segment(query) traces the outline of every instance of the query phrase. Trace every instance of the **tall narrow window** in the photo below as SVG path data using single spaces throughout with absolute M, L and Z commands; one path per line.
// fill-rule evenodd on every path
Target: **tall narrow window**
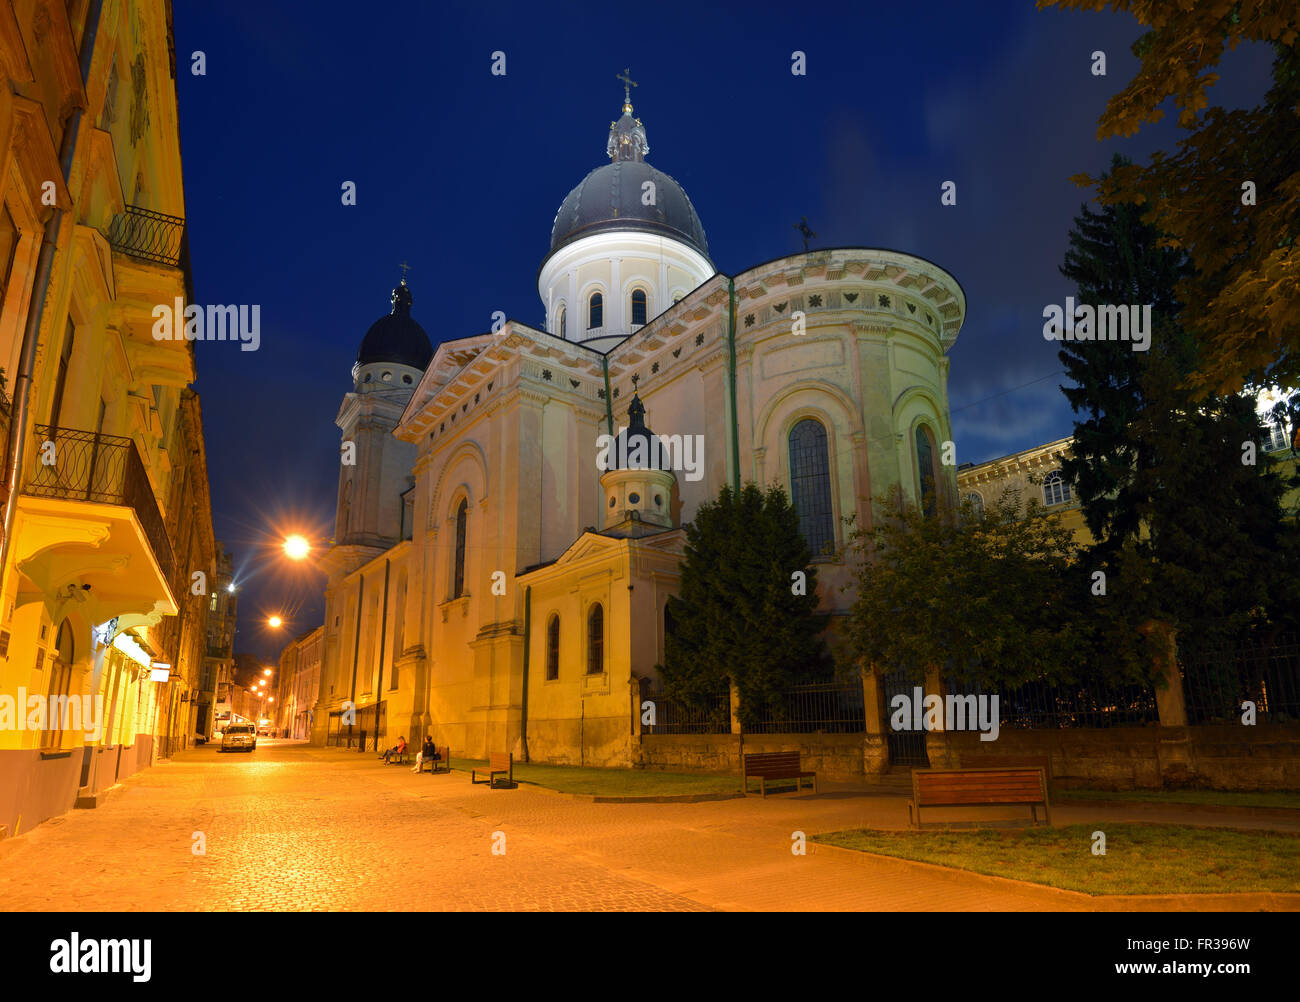
M 804 418 L 794 425 L 789 435 L 791 499 L 799 519 L 800 530 L 814 558 L 824 555 L 833 550 L 834 538 L 828 451 L 826 430 L 819 421 Z
M 562 306 L 559 311 L 557 327 L 558 335 L 562 338 L 566 338 L 567 328 L 567 310 Z
M 590 610 L 588 620 L 588 649 L 587 674 L 600 674 L 604 669 L 603 649 L 604 643 L 604 625 L 603 606 L 599 603 L 594 603 Z
M 553 614 L 548 622 L 547 633 L 546 660 L 546 680 L 558 680 L 559 662 L 559 635 L 560 627 L 558 615 Z
M 937 486 L 938 480 L 935 467 L 934 444 L 932 435 L 926 425 L 918 425 L 915 432 L 916 454 L 921 506 L 923 513 L 927 516 L 931 516 L 935 513 L 937 502 Z
M 464 595 L 465 561 L 468 501 L 463 498 L 457 510 L 456 519 L 453 593 L 453 598 L 458 598 Z
M 603 327 L 603 297 L 601 293 L 597 292 L 591 295 L 589 302 L 589 318 L 588 329 L 597 329 Z
M 49 424 L 56 429 L 60 426 L 60 415 L 73 346 L 75 328 L 70 318 L 66 326 L 66 331 L 59 358 L 54 394 L 51 407 Z
M 647 320 L 647 298 L 645 290 L 637 289 L 632 292 L 631 299 L 631 304 L 632 324 L 638 326 L 642 326 L 646 324 Z

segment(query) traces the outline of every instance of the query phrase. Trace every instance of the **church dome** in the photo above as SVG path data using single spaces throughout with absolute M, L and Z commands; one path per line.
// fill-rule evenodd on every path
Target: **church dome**
M 635 393 L 628 409 L 629 425 L 616 437 L 610 457 L 610 470 L 624 469 L 639 470 L 668 470 L 667 459 L 658 437 L 644 423 L 645 407 Z
M 422 370 L 426 369 L 433 356 L 431 341 L 425 331 L 410 315 L 412 297 L 404 279 L 391 293 L 392 311 L 374 323 L 363 338 L 357 358 L 357 366 L 373 363 L 391 363 L 409 366 Z
M 564 199 L 555 217 L 550 248 L 552 252 L 572 241 L 593 233 L 610 230 L 640 230 L 659 233 L 681 241 L 708 257 L 707 239 L 699 217 L 683 188 L 670 176 L 643 161 L 633 160 L 618 160 L 592 170 Z M 654 184 L 655 205 L 642 205 L 647 180 Z
M 649 149 L 644 125 L 634 116 L 626 86 L 621 118 L 611 124 L 606 151 L 612 162 L 593 169 L 563 200 L 553 223 L 550 249 L 551 254 L 568 243 L 596 232 L 638 230 L 662 234 L 687 244 L 708 259 L 707 239 L 699 217 L 684 189 L 673 178 L 644 161 Z M 653 204 L 646 204 L 646 193 L 653 191 Z

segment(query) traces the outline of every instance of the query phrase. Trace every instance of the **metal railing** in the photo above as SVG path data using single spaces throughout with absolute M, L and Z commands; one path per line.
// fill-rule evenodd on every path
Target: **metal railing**
M 145 468 L 132 439 L 75 429 L 36 425 L 34 429 L 33 453 L 35 462 L 32 474 L 22 492 L 30 496 L 129 506 L 134 510 L 167 583 L 175 589 L 175 564 L 172 546 Z
M 731 732 L 730 715 L 730 697 L 727 693 L 704 697 L 696 703 L 686 703 L 672 699 L 660 688 L 642 685 L 642 701 L 649 700 L 654 704 L 654 724 L 644 726 L 644 734 L 725 734 Z
M 861 733 L 865 731 L 865 713 L 863 687 L 860 679 L 849 682 L 812 683 L 792 687 L 779 694 L 763 706 L 756 707 L 753 718 L 745 728 L 746 732 L 758 734 L 795 733 Z
M 965 684 L 945 679 L 945 693 L 956 695 L 998 695 L 1000 728 L 1016 729 L 1101 728 L 1155 724 L 1160 721 L 1153 687 L 1146 685 L 1114 685 L 1097 680 L 1071 684 L 1036 681 L 1018 687 L 993 689 Z
M 1240 723 L 1244 712 L 1242 704 L 1247 701 L 1254 703 L 1257 722 L 1287 722 L 1300 720 L 1300 641 L 1288 637 L 1282 642 L 1269 644 L 1245 643 L 1237 645 L 1179 649 L 1179 658 L 1188 724 Z
M 127 206 L 126 211 L 114 217 L 109 228 L 108 241 L 113 249 L 135 258 L 180 268 L 187 257 L 186 219 L 135 206 Z

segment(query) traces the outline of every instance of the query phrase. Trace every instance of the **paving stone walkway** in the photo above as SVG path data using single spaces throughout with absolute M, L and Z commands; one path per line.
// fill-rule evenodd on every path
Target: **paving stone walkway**
M 74 811 L 0 844 L 0 900 L 6 910 L 582 910 L 1088 910 L 1114 907 L 1086 896 L 944 871 L 941 875 L 897 861 L 870 863 L 829 853 L 791 854 L 792 836 L 859 826 L 906 827 L 905 798 L 831 786 L 820 796 L 781 796 L 692 804 L 596 804 L 530 787 L 490 791 L 461 772 L 434 776 L 381 765 L 373 755 L 262 740 L 253 754 L 220 754 L 212 747 L 196 748 L 132 777 L 95 810 Z M 1099 816 L 1118 817 L 1092 807 L 1055 809 L 1058 824 Z M 1127 906 L 1194 909 L 1203 905 L 1192 895 Z M 1231 822 L 1235 827 L 1282 827 L 1268 820 L 1197 817 L 1195 824 Z M 203 833 L 205 855 L 194 855 L 195 832 Z M 1203 907 L 1234 907 L 1220 899 Z

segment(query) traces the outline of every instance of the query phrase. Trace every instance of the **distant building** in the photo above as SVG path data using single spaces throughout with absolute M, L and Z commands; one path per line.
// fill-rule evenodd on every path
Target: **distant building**
M 309 739 L 312 717 L 319 693 L 322 647 L 324 630 L 323 626 L 300 636 L 285 648 L 280 657 L 280 681 L 277 698 L 276 728 L 290 738 Z

